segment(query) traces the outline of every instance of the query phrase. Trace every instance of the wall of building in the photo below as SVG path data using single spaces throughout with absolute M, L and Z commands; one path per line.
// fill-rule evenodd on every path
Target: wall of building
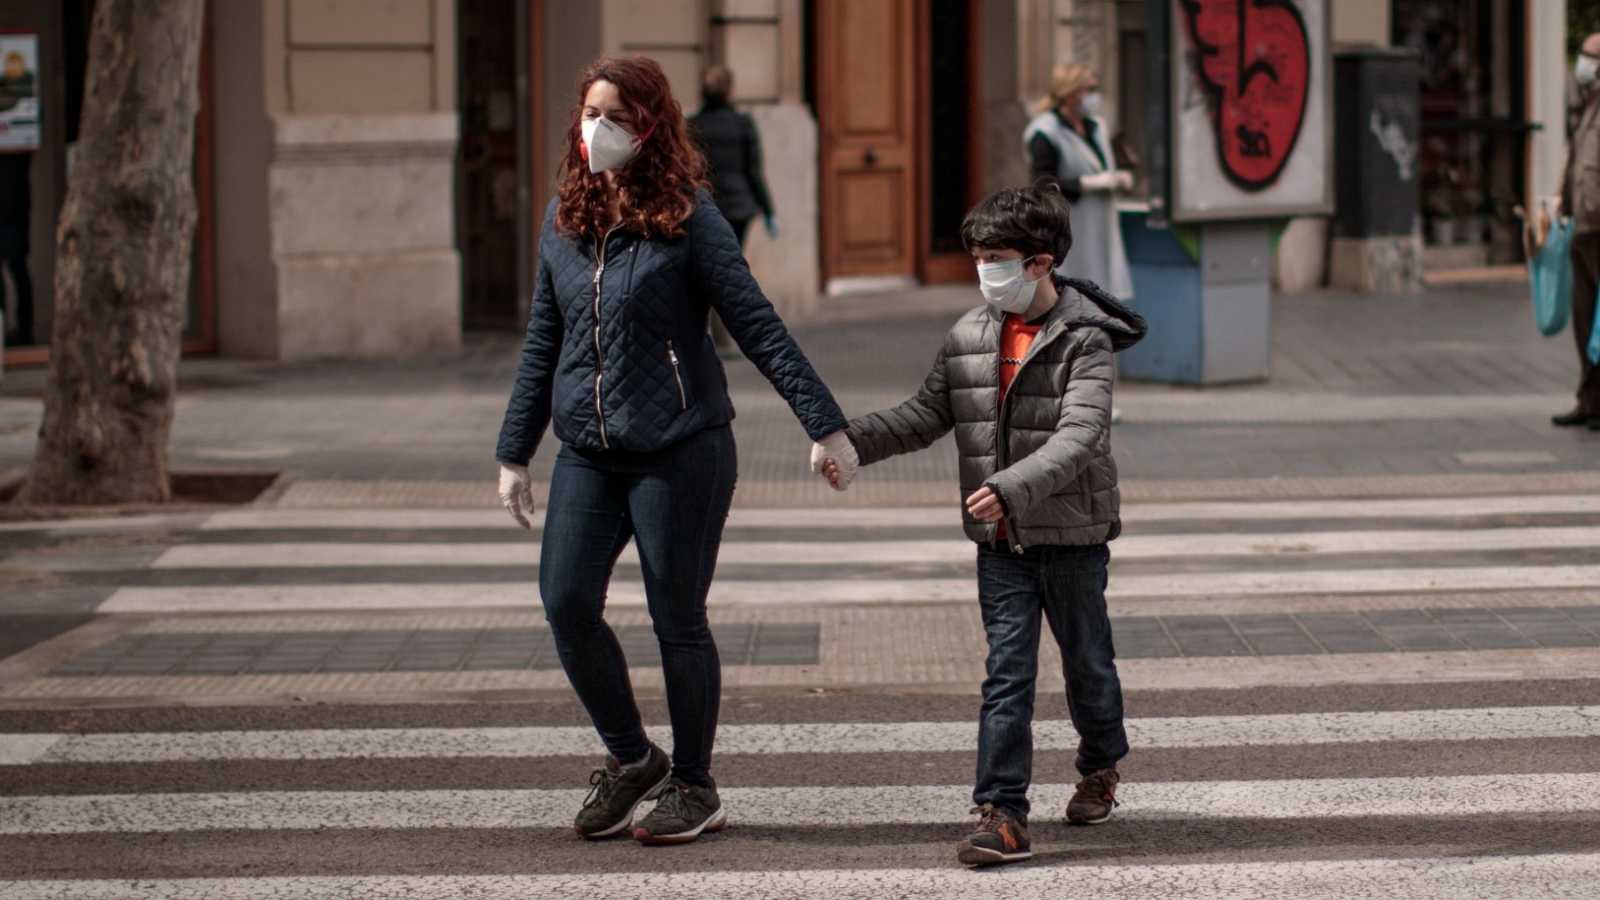
M 1529 135 L 1525 207 L 1535 209 L 1539 198 L 1554 195 L 1558 187 L 1566 150 L 1565 124 L 1566 118 L 1565 99 L 1569 67 L 1566 55 L 1567 0 L 1541 0 L 1527 4 L 1528 53 L 1529 69 L 1527 80 L 1527 118 L 1544 126 Z
M 804 100 L 804 12 L 801 0 L 709 0 L 704 9 L 708 51 L 705 62 L 725 65 L 734 73 L 734 103 L 753 116 L 761 136 L 764 171 L 780 225 L 780 237 L 773 241 L 760 225 L 752 226 L 745 253 L 757 280 L 784 318 L 797 321 L 816 315 L 820 305 L 819 187 L 818 126 Z M 698 74 L 690 94 L 678 94 L 689 113 L 699 105 Z
M 454 239 L 455 69 L 454 0 L 230 0 L 225 16 L 218 15 L 219 63 L 213 75 L 218 104 L 219 329 L 224 354 L 282 359 L 395 355 L 460 346 L 460 267 Z

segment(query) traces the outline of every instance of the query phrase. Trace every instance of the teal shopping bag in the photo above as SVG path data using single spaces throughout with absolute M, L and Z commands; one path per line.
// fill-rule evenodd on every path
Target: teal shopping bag
M 1597 315 L 1594 326 L 1591 330 L 1591 334 L 1587 347 L 1587 354 L 1591 364 L 1600 365 L 1600 315 Z M 1597 305 L 1600 305 L 1600 293 L 1597 293 Z
M 1556 335 L 1565 328 L 1570 314 L 1572 282 L 1572 274 L 1569 250 L 1572 228 L 1570 221 L 1562 220 L 1553 225 L 1544 244 L 1531 260 L 1530 273 L 1535 319 L 1539 331 L 1546 336 Z M 1594 355 L 1594 346 L 1591 340 L 1590 354 Z

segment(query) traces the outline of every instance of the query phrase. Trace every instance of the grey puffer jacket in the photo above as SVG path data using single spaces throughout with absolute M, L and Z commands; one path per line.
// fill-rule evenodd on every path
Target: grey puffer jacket
M 956 433 L 962 499 L 986 485 L 998 494 L 1005 508 L 1008 540 L 1014 548 L 1038 545 L 1093 545 L 1114 539 L 1121 531 L 1118 476 L 1109 441 L 1114 352 L 1133 346 L 1147 331 L 1143 318 L 1088 281 L 1056 279 L 1062 298 L 1047 316 L 1012 385 L 1002 410 L 999 404 L 999 354 L 1003 317 L 984 306 L 965 314 L 950 331 L 918 395 L 899 406 L 850 421 L 847 431 L 864 465 L 927 447 L 953 429 Z M 996 540 L 997 526 L 972 519 L 962 504 L 966 535 L 979 544 Z

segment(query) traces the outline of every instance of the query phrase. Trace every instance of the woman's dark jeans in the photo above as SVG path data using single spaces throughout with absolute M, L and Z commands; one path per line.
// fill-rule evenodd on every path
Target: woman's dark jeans
M 1128 752 L 1120 682 L 1115 666 L 1112 634 L 1105 601 L 1109 552 L 1105 544 L 1089 546 L 1039 546 L 1017 554 L 1008 549 L 980 546 L 978 556 L 979 598 L 988 645 L 987 674 L 982 690 L 975 804 L 990 803 L 1026 818 L 1033 751 L 1032 726 L 1042 616 L 1047 619 L 1063 656 L 1069 714 L 1080 739 L 1075 765 L 1082 775 L 1115 766 Z
M 649 611 L 660 647 L 674 745 L 673 776 L 693 784 L 711 786 L 709 769 L 720 700 L 720 662 L 706 616 L 706 600 L 735 486 L 737 459 L 731 428 L 709 429 L 665 450 L 647 454 L 579 452 L 563 446 L 557 458 L 551 482 L 540 564 L 540 591 L 562 666 L 609 752 L 622 762 L 634 762 L 647 754 L 648 744 L 620 643 L 603 616 L 607 588 L 617 558 L 631 539 L 637 544 Z

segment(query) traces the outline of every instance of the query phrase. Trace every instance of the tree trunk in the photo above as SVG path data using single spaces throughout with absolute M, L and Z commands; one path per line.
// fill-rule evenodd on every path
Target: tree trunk
M 100 0 L 95 4 L 79 140 L 58 232 L 50 378 L 32 472 L 21 502 L 48 504 L 118 504 L 169 501 L 167 445 L 174 413 L 183 316 L 190 285 L 191 244 L 196 217 L 192 165 L 204 0 Z

